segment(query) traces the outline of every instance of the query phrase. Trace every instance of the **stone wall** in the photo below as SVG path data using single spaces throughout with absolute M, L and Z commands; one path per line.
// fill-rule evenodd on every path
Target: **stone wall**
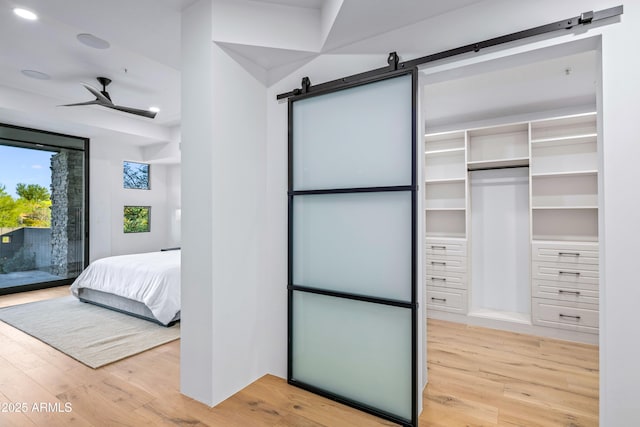
M 83 164 L 83 153 L 74 151 L 61 151 L 51 157 L 51 222 L 52 274 L 62 277 L 74 277 L 83 269 L 83 201 L 84 197 L 83 180 L 84 169 Z

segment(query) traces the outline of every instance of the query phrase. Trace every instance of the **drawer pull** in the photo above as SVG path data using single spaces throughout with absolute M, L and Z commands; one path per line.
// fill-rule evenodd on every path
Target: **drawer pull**
M 581 318 L 580 316 L 568 315 L 567 315 L 560 313 L 559 316 L 561 318 L 569 318 L 574 319 L 579 321 Z
M 431 264 L 434 265 L 441 265 L 445 266 L 446 264 L 446 262 L 438 261 L 431 261 Z
M 558 255 L 561 256 L 573 256 L 577 257 L 581 255 L 580 254 L 579 252 L 558 252 Z
M 580 274 L 580 272 L 563 271 L 559 271 L 558 275 L 570 275 L 579 276 Z
M 446 250 L 446 246 L 440 245 L 431 245 L 431 249 L 438 250 Z
M 580 292 L 578 291 L 568 291 L 560 289 L 558 292 L 560 294 L 569 294 L 579 296 L 580 294 Z
M 446 302 L 446 298 L 441 298 L 431 297 L 431 300 L 434 301 L 439 301 L 444 303 Z
M 436 280 L 446 282 L 447 279 L 445 278 L 435 277 L 431 277 L 431 280 L 434 281 Z

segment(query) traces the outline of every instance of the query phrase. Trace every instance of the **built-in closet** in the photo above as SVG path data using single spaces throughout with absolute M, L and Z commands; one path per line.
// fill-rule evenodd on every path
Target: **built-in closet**
M 585 334 L 598 334 L 598 192 L 597 113 L 589 112 L 491 126 L 425 134 L 424 138 L 426 257 L 427 316 L 469 323 L 478 323 L 478 319 L 489 319 L 495 325 L 528 332 L 584 341 L 594 341 Z

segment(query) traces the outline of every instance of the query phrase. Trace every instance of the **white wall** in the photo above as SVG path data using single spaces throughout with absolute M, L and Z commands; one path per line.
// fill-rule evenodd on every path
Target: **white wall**
M 249 76 L 214 47 L 207 52 L 208 67 L 201 75 L 194 70 L 203 60 L 187 55 L 183 75 L 183 98 L 194 95 L 198 102 L 211 103 L 204 118 L 215 130 L 193 123 L 199 112 L 183 108 L 183 120 L 204 128 L 206 138 L 200 141 L 192 140 L 189 159 L 183 147 L 183 164 L 194 176 L 183 175 L 185 189 L 196 182 L 196 166 L 213 168 L 215 172 L 203 172 L 205 188 L 201 206 L 214 206 L 213 213 L 198 218 L 212 221 L 198 234 L 183 223 L 184 245 L 194 245 L 190 253 L 200 262 L 191 262 L 182 279 L 194 280 L 182 288 L 194 300 L 184 306 L 184 314 L 203 323 L 183 323 L 182 363 L 183 389 L 188 394 L 195 389 L 207 391 L 223 383 L 230 392 L 263 371 L 283 375 L 286 343 L 285 301 L 286 265 L 286 104 L 275 102 L 275 94 L 298 87 L 301 76 L 309 76 L 313 84 L 379 67 L 385 64 L 386 54 L 364 56 L 350 55 L 323 55 L 267 90 L 266 94 L 253 84 Z M 559 38 L 539 37 L 529 43 L 551 44 L 602 33 L 603 72 L 603 173 L 604 191 L 601 242 L 603 250 L 601 289 L 601 366 L 600 419 L 603 426 L 640 425 L 640 412 L 635 410 L 636 398 L 640 393 L 640 344 L 632 334 L 640 293 L 637 281 L 635 241 L 640 237 L 640 224 L 637 220 L 640 204 L 632 183 L 640 182 L 640 171 L 638 167 L 640 123 L 635 116 L 635 104 L 640 98 L 640 84 L 635 76 L 640 60 L 632 51 L 633 41 L 640 39 L 640 5 L 629 2 L 621 23 L 601 27 L 591 26 L 587 35 L 583 31 L 558 33 Z M 386 39 L 409 40 L 405 51 L 431 53 L 554 21 L 592 9 L 597 10 L 618 5 L 617 1 L 604 0 L 512 2 L 504 0 L 490 0 L 381 36 L 379 47 L 384 48 Z M 237 207 L 242 216 L 236 219 L 223 207 L 215 207 L 220 202 Z M 191 77 L 199 77 L 198 88 L 217 100 L 202 100 L 194 83 L 188 82 Z M 186 12 L 183 24 L 198 24 L 193 8 Z M 205 338 L 205 354 L 192 354 L 199 347 L 193 343 L 199 338 Z M 234 195 L 231 186 L 237 180 L 248 186 Z M 263 188 L 250 180 L 264 172 Z M 183 194 L 183 208 L 198 206 Z M 222 243 L 231 246 L 225 254 L 213 246 Z M 212 375 L 231 362 L 223 376 Z M 224 89 L 220 100 L 213 87 Z M 267 134 L 266 151 L 262 145 L 265 128 Z M 199 24 L 211 29 L 206 17 Z M 250 235 L 263 236 L 264 240 L 251 240 Z M 237 144 L 247 144 L 240 148 L 229 143 L 230 138 Z M 264 266 L 255 259 L 265 255 Z M 257 359 L 244 352 L 261 353 Z M 207 249 L 204 255 L 195 253 L 196 249 Z M 228 231 L 216 229 L 222 224 L 229 227 Z M 183 127 L 183 146 L 188 142 Z M 255 213 L 262 214 L 266 221 L 256 218 Z M 213 342 L 226 348 L 211 348 Z M 208 402 L 217 402 L 210 392 Z M 257 206 L 266 202 L 264 212 Z M 352 45 L 349 53 L 359 53 Z M 264 121 L 265 104 L 268 126 Z
M 214 402 L 213 390 L 216 380 L 213 374 L 213 271 L 212 267 L 213 251 L 213 198 L 212 183 L 213 155 L 212 140 L 213 96 L 211 40 L 211 1 L 197 1 L 182 13 L 182 60 L 183 64 L 181 76 L 182 103 L 181 107 L 182 161 L 182 209 L 181 312 L 181 331 L 180 386 L 181 392 L 195 399 L 210 405 Z
M 267 363 L 272 360 L 282 360 L 281 365 L 286 365 L 286 348 L 283 343 L 273 343 L 272 332 L 286 326 L 286 311 L 282 311 L 286 300 L 286 282 L 274 284 L 265 280 L 263 272 L 266 267 L 265 217 L 266 91 L 263 85 L 234 61 L 218 46 L 211 42 L 211 20 L 218 10 L 205 0 L 196 3 L 183 12 L 183 83 L 182 160 L 184 165 L 182 177 L 182 225 L 182 291 L 181 392 L 211 405 L 217 404 L 271 370 Z
M 602 99 L 603 125 L 604 218 L 599 223 L 604 226 L 603 235 L 601 283 L 600 400 L 600 420 L 602 426 L 615 426 L 640 425 L 640 413 L 637 409 L 637 398 L 640 394 L 640 342 L 637 338 L 636 329 L 640 291 L 637 276 L 638 255 L 637 242 L 640 235 L 640 200 L 637 185 L 640 181 L 640 170 L 638 166 L 640 125 L 637 104 L 640 100 L 640 83 L 636 72 L 640 66 L 640 57 L 633 53 L 632 42 L 640 39 L 640 3 L 630 1 L 625 3 L 625 13 L 621 23 L 606 29 L 602 39 L 603 95 Z
M 89 179 L 90 191 L 90 261 L 108 256 L 154 251 L 169 246 L 170 215 L 167 195 L 168 165 L 152 164 L 150 171 L 150 190 L 123 189 L 122 169 L 124 160 L 143 162 L 142 149 L 138 146 L 107 138 L 98 137 L 90 139 L 90 175 Z M 123 209 L 125 205 L 151 206 L 151 231 L 147 233 L 123 233 Z

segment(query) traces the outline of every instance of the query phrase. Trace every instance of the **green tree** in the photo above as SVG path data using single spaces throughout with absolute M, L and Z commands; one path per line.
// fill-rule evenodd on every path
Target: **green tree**
M 0 227 L 15 227 L 19 226 L 19 213 L 17 212 L 17 208 L 16 203 L 12 196 L 7 193 L 4 185 L 0 184 Z
M 35 227 L 50 227 L 51 221 L 51 213 L 50 209 L 51 203 L 49 190 L 44 187 L 37 184 L 30 184 L 18 183 L 16 186 L 16 192 L 19 197 L 15 202 L 19 215 L 19 223 L 24 226 Z
M 149 222 L 150 218 L 150 207 L 138 206 L 125 206 L 124 211 L 124 233 L 149 232 L 150 230 L 150 226 Z
M 50 201 L 50 194 L 48 190 L 44 187 L 37 184 L 30 184 L 18 183 L 16 186 L 16 192 L 20 198 L 30 201 L 37 202 Z

